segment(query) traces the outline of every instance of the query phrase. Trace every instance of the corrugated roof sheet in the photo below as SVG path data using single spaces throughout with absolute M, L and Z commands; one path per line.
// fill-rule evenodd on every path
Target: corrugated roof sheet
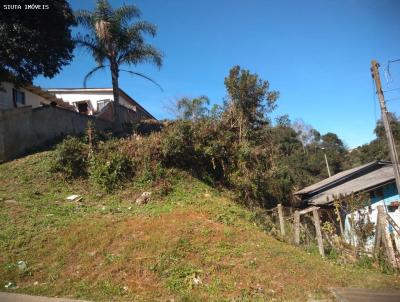
M 379 163 L 378 161 L 375 161 L 370 163 L 341 172 L 334 175 L 321 181 L 304 188 L 303 189 L 296 192 L 294 193 L 297 195 L 302 194 L 306 194 L 311 192 L 322 188 L 333 183 L 341 180 L 353 174 L 362 170 L 370 167 Z
M 310 197 L 307 201 L 310 204 L 316 205 L 320 205 L 327 204 L 333 201 L 334 197 L 341 194 L 346 195 L 370 189 L 382 184 L 394 181 L 394 173 L 392 165 L 382 165 L 379 169 L 375 170 L 343 183 L 339 185 Z

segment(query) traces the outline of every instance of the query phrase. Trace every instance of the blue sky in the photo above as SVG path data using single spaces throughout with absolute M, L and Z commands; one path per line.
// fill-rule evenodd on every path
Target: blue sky
M 313 0 L 292 1 L 286 0 L 201 0 L 147 0 L 127 1 L 110 1 L 114 7 L 124 2 L 136 4 L 142 10 L 142 18 L 158 25 L 158 36 L 147 39 L 165 53 L 164 65 L 160 70 L 150 65 L 140 65 L 132 69 L 153 77 L 164 89 L 163 93 L 150 82 L 125 74 L 121 75 L 120 86 L 158 118 L 172 117 L 165 107 L 179 97 L 207 95 L 213 103 L 221 103 L 225 95 L 224 78 L 232 66 L 237 64 L 254 72 L 270 82 L 270 87 L 281 92 L 277 110 L 272 115 L 288 114 L 292 120 L 301 118 L 322 133 L 331 132 L 337 133 L 350 148 L 369 142 L 374 136 L 373 131 L 376 121 L 380 116 L 378 104 L 374 98 L 370 73 L 370 62 L 374 57 L 384 67 L 389 59 L 400 59 L 400 0 L 337 0 L 333 1 Z M 70 66 L 66 66 L 54 79 L 37 78 L 34 83 L 43 87 L 81 87 L 84 76 L 95 64 L 90 55 L 81 50 L 75 50 L 75 57 Z M 112 87 L 109 73 L 105 71 L 97 73 L 88 83 L 88 87 Z M 388 94 L 390 110 L 400 114 L 400 89 Z M 391 64 L 393 79 L 388 89 L 400 87 L 400 63 Z M 94 5 L 94 0 L 79 1 L 71 0 L 72 9 L 91 9 Z M 383 82 L 386 89 L 386 81 L 381 69 Z

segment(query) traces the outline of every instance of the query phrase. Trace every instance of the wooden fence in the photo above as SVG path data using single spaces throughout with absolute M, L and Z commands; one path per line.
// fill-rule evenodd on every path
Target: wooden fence
M 394 236 L 400 236 L 400 228 L 394 221 L 387 212 L 384 206 L 378 206 L 378 215 L 376 224 L 374 224 L 374 232 L 375 238 L 372 252 L 364 246 L 357 245 L 357 240 L 350 240 L 350 242 L 345 241 L 342 221 L 340 217 L 335 218 L 328 215 L 324 215 L 324 220 L 329 222 L 336 227 L 330 232 L 323 230 L 321 223 L 321 218 L 323 209 L 313 206 L 301 210 L 285 207 L 280 203 L 274 209 L 265 210 L 279 231 L 279 235 L 285 240 L 298 246 L 317 245 L 320 256 L 325 257 L 327 249 L 333 249 L 338 250 L 342 254 L 350 255 L 353 259 L 357 259 L 357 254 L 361 254 L 373 257 L 385 256 L 387 263 L 392 267 L 396 269 L 400 268 L 400 252 L 394 243 Z M 393 229 L 392 234 L 388 232 L 389 225 Z

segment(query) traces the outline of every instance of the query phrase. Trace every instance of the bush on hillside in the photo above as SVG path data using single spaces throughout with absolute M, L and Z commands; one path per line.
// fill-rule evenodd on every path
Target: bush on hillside
M 120 187 L 123 181 L 131 177 L 133 173 L 133 167 L 132 163 L 128 157 L 122 154 L 114 153 L 107 158 L 102 157 L 98 156 L 94 156 L 90 161 L 89 171 L 90 179 L 96 183 L 99 187 L 107 192 L 110 192 Z
M 87 145 L 82 142 L 79 138 L 73 137 L 67 137 L 63 142 L 57 145 L 55 152 L 55 157 L 52 163 L 51 167 L 51 171 L 55 172 L 59 172 L 63 174 L 66 178 L 74 178 L 88 175 L 87 174 L 88 158 L 89 150 Z
M 164 157 L 162 152 L 161 133 L 155 132 L 148 136 L 140 136 L 134 135 L 128 138 L 122 139 L 119 141 L 118 148 L 118 152 L 127 156 L 131 160 L 136 171 L 136 175 L 139 179 L 140 182 L 145 182 L 145 183 L 153 181 L 157 176 L 157 171 L 164 166 Z

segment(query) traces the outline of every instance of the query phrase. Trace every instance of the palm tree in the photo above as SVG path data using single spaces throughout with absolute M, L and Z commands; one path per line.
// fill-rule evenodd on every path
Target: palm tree
M 145 21 L 132 21 L 140 18 L 140 11 L 135 5 L 124 5 L 118 8 L 113 9 L 107 0 L 97 0 L 96 7 L 92 12 L 85 10 L 76 11 L 75 14 L 78 24 L 88 30 L 88 33 L 84 35 L 78 33 L 75 40 L 78 45 L 88 50 L 93 56 L 97 64 L 84 78 L 84 85 L 86 88 L 86 82 L 95 72 L 108 67 L 111 71 L 114 103 L 114 127 L 118 132 L 121 128 L 119 112 L 119 74 L 121 71 L 142 77 L 152 82 L 160 87 L 157 83 L 147 76 L 138 72 L 119 68 L 125 64 L 130 66 L 145 62 L 151 62 L 160 68 L 162 64 L 162 55 L 160 51 L 144 41 L 143 34 L 149 34 L 154 37 L 156 34 L 156 27 L 152 24 Z

